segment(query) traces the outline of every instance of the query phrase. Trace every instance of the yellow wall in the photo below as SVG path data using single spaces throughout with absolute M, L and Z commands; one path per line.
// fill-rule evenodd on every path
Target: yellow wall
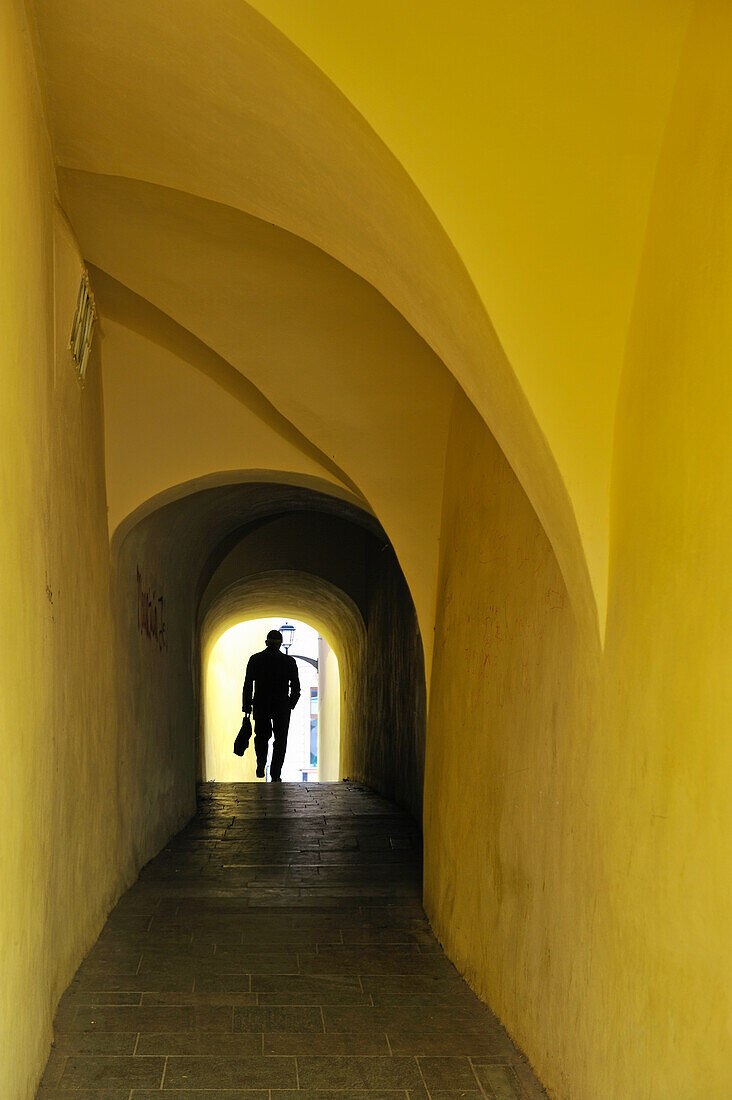
M 584 1011 L 591 965 L 586 955 L 595 910 L 600 836 L 589 780 L 599 694 L 599 655 L 578 627 L 551 547 L 506 460 L 470 403 L 460 396 L 454 406 L 446 475 L 441 565 L 425 768 L 425 905 L 435 930 L 458 967 L 506 1025 L 554 1096 L 599 1100 L 634 1093 L 584 1090 L 573 1078 L 590 1041 L 600 1041 Z
M 114 626 L 105 491 L 100 342 L 97 334 L 84 386 L 79 386 L 68 347 L 82 267 L 78 245 L 55 199 L 55 176 L 23 3 L 15 0 L 0 5 L 0 298 L 2 399 L 0 403 L 0 601 L 4 612 L 0 644 L 0 871 L 0 1089 L 11 1100 L 31 1100 L 47 1057 L 55 1006 L 120 893 L 132 882 L 139 868 L 183 821 L 191 806 L 170 783 L 162 799 L 147 787 L 165 781 L 178 763 L 164 767 L 157 729 L 147 741 L 136 725 L 136 706 Z M 192 791 L 193 750 L 185 774 Z
M 730 1028 L 732 817 L 730 798 L 731 649 L 732 471 L 729 436 L 732 413 L 729 179 L 732 13 L 720 22 L 718 5 L 701 5 L 691 26 L 655 184 L 616 420 L 609 614 L 605 654 L 601 657 L 573 614 L 553 553 L 520 487 L 474 410 L 461 398 L 455 404 L 449 447 L 425 785 L 425 860 L 427 909 L 452 957 L 526 1050 L 551 1095 L 566 1100 L 726 1096 L 732 1093 Z
M 2 627 L 0 634 L 0 869 L 0 1078 L 3 1095 L 18 1100 L 30 1099 L 48 1051 L 55 1003 L 97 933 L 112 900 L 129 876 L 119 845 L 117 787 L 119 773 L 117 700 L 112 645 L 101 423 L 100 367 L 96 354 L 90 361 L 86 388 L 78 386 L 68 346 L 81 269 L 77 247 L 63 219 L 54 208 L 54 177 L 21 2 L 0 4 L 0 333 L 0 539 Z
M 628 344 L 616 428 L 607 663 L 607 736 L 617 740 L 618 750 L 608 762 L 615 780 L 604 788 L 601 806 L 611 902 L 604 937 L 603 969 L 622 972 L 625 1012 L 617 1037 L 624 1081 L 640 1068 L 649 1094 L 661 1096 L 732 1095 L 732 802 L 729 797 L 732 774 L 732 446 L 732 207 L 732 7 L 707 0 L 699 4 L 690 31 L 658 169 Z
M 335 782 L 341 778 L 340 765 L 340 676 L 338 659 L 334 651 L 321 636 L 318 645 L 319 676 L 318 725 L 318 781 L 323 782 Z

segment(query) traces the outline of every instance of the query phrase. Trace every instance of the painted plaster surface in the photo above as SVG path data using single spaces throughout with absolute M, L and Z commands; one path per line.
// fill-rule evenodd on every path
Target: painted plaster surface
M 732 741 L 732 649 L 730 645 L 732 533 L 732 370 L 732 220 L 730 216 L 732 125 L 732 10 L 702 3 L 692 23 L 658 171 L 627 351 L 617 420 L 608 642 L 607 730 L 614 731 L 622 750 L 608 764 L 617 776 L 602 805 L 612 889 L 610 923 L 603 936 L 603 968 L 624 962 L 620 994 L 628 1006 L 618 1043 L 628 1075 L 643 1063 L 649 1092 L 662 1095 L 732 1094 L 731 992 L 732 988 Z
M 531 508 L 496 445 L 464 398 L 455 405 L 448 464 L 442 538 L 443 550 L 425 769 L 425 908 L 443 944 L 479 994 L 492 1006 L 519 1044 L 524 1042 L 539 1076 L 557 1096 L 619 1096 L 613 1088 L 593 1094 L 572 1083 L 566 1067 L 580 1068 L 590 1037 L 581 999 L 590 978 L 589 941 L 597 899 L 600 828 L 588 783 L 597 719 L 599 669 L 583 646 L 556 560 Z
M 68 168 L 153 182 L 227 204 L 288 229 L 339 259 L 381 290 L 447 365 L 495 433 L 547 530 L 575 599 L 582 586 L 572 521 L 575 515 L 601 625 L 605 622 L 609 510 L 614 409 L 654 173 L 692 3 L 688 0 L 604 3 L 598 0 L 538 0 L 528 8 L 492 2 L 414 3 L 263 0 L 249 7 L 236 0 L 213 0 L 204 9 L 193 0 L 151 6 L 142 0 L 108 1 L 103 22 L 97 19 L 94 50 L 83 49 L 84 28 L 95 21 L 95 0 L 36 0 L 61 164 Z M 90 104 L 83 90 L 91 85 L 103 92 Z M 557 490 L 562 481 L 572 507 Z
M 143 0 L 107 0 L 101 20 L 95 0 L 59 5 L 53 0 L 34 0 L 63 194 L 86 251 L 94 262 L 191 328 L 205 324 L 197 334 L 227 357 L 222 341 L 238 355 L 233 361 L 246 374 L 265 350 L 293 337 L 298 301 L 311 301 L 308 291 L 283 313 L 278 292 L 269 304 L 256 292 L 257 278 L 240 254 L 231 255 L 228 226 L 248 215 L 314 246 L 365 280 L 396 309 L 464 387 L 493 430 L 548 531 L 574 599 L 597 629 L 597 605 L 571 500 L 554 457 L 455 246 L 394 153 L 323 73 L 270 23 L 241 0 L 211 0 L 204 10 L 196 0 L 177 0 L 152 7 Z M 340 420 L 311 413 L 306 389 L 293 403 L 294 364 L 308 352 L 308 339 L 293 342 L 297 357 L 283 365 L 285 412 L 327 452 L 332 438 L 339 465 L 351 464 L 351 475 L 386 524 L 414 592 L 429 666 L 434 582 L 412 559 L 423 562 L 428 549 L 436 554 L 440 491 L 433 497 L 427 470 L 443 466 L 445 421 L 433 419 L 451 395 L 434 393 L 427 361 L 409 378 L 403 396 L 416 415 L 402 415 L 392 431 L 384 431 L 392 408 L 387 398 L 409 364 L 389 362 L 383 350 L 368 358 L 363 412 L 381 392 L 385 396 L 368 438 L 380 441 L 367 449 L 357 424 L 344 434 Z M 276 324 L 255 340 L 254 362 L 243 356 L 250 334 L 232 331 L 257 318 L 225 303 L 252 295 L 264 310 L 274 309 Z M 336 392 L 348 404 L 350 393 L 341 386 L 344 351 L 332 362 L 316 360 L 317 372 L 327 372 L 324 409 Z M 415 493 L 432 501 L 430 539 L 408 525 L 417 505 Z M 338 307 L 323 316 L 323 331 L 344 339 L 342 287 Z M 377 334 L 365 315 L 350 320 L 368 346 Z M 413 494 L 397 504 L 390 487 L 403 477 Z M 182 210 L 188 227 L 204 225 L 193 241 L 180 237 Z M 379 451 L 399 454 L 399 467 L 384 471 Z M 297 273 L 297 263 L 275 285 L 287 291 Z M 278 246 L 257 265 L 266 272 L 280 250 Z M 163 279 L 148 280 L 161 252 Z M 105 247 L 115 238 L 123 246 L 117 255 Z M 93 49 L 84 48 L 91 25 L 95 28 Z M 605 585 L 603 562 L 592 574 Z M 136 245 L 142 212 L 148 224 Z M 307 277 L 320 281 L 323 262 Z M 465 180 L 455 188 L 465 201 Z M 150 220 L 165 193 L 165 207 Z M 221 272 L 222 236 L 227 259 Z M 215 288 L 223 273 L 223 294 Z M 159 243 L 150 249 L 150 231 Z
M 113 527 L 154 492 L 214 471 L 251 466 L 326 477 L 359 493 L 367 507 L 378 510 L 408 576 L 427 638 L 433 610 L 447 417 L 454 382 L 449 372 L 394 308 L 366 282 L 317 247 L 266 222 L 223 205 L 136 181 L 65 171 L 60 174 L 65 206 L 81 237 L 87 258 L 142 299 L 105 330 L 105 370 L 111 384 L 107 418 L 110 523 Z M 249 396 L 225 386 L 221 372 L 213 378 L 201 351 L 218 356 L 243 383 L 246 378 L 311 445 L 280 432 L 270 410 L 252 404 Z M 164 353 L 160 331 L 170 320 L 195 335 L 201 346 L 188 362 Z M 138 323 L 147 304 L 149 343 L 125 329 Z M 189 435 L 196 408 L 200 420 L 186 449 L 174 445 L 179 432 Z M 166 408 L 165 422 L 156 432 L 153 409 Z M 106 279 L 100 297 L 103 311 L 113 295 Z M 119 290 L 111 308 L 120 309 Z
M 134 821 L 127 818 L 124 795 L 140 779 L 125 746 L 120 684 L 123 671 L 115 660 L 103 467 L 101 371 L 96 343 L 83 389 L 78 383 L 68 345 L 81 272 L 79 249 L 54 200 L 54 175 L 21 3 L 0 5 L 0 146 L 4 168 L 0 180 L 0 292 L 2 307 L 0 434 L 0 549 L 3 628 L 0 634 L 0 815 L 0 1089 L 10 1100 L 30 1100 L 51 1042 L 51 1022 L 56 1003 L 81 957 L 88 950 L 114 901 L 136 874 L 135 852 L 143 852 L 146 828 L 158 809 L 143 805 Z
M 332 782 L 340 779 L 340 733 L 341 717 L 340 674 L 337 654 L 327 643 L 324 638 L 319 643 L 319 680 L 320 684 L 318 734 L 318 769 L 319 781 Z
M 523 1046 L 552 1096 L 583 1099 L 725 1095 L 732 1090 L 729 1022 L 731 895 L 730 745 L 727 733 L 732 715 L 729 637 L 732 491 L 728 213 L 729 143 L 719 138 L 730 104 L 729 72 L 717 21 L 702 9 L 692 26 L 658 172 L 629 338 L 617 418 L 609 615 L 605 654 L 600 658 L 576 620 L 550 547 L 505 460 L 465 401 L 456 401 L 448 460 L 425 788 L 426 905 L 447 950 Z
M 54 362 L 54 219 L 52 163 L 36 94 L 21 4 L 10 3 L 0 10 L 0 146 L 5 166 L 0 181 L 0 284 L 2 300 L 0 357 L 4 396 L 0 406 L 0 484 L 3 629 L 0 638 L 0 744 L 3 760 L 0 841 L 0 959 L 0 1074 L 9 1096 L 29 1098 L 50 1039 L 52 1008 L 72 972 L 74 951 L 87 945 L 95 916 L 102 917 L 103 899 L 95 898 L 96 911 L 72 922 L 71 893 L 108 850 L 109 832 L 93 842 L 100 814 L 78 802 L 78 793 L 91 762 L 85 747 L 84 727 L 95 726 L 102 741 L 114 746 L 114 690 L 110 663 L 103 657 L 96 688 L 85 676 L 95 659 L 94 632 L 108 640 L 110 625 L 105 589 L 103 534 L 103 484 L 97 465 L 101 442 L 95 416 L 99 400 L 98 363 L 92 364 L 88 391 L 79 393 L 72 366 L 63 354 Z M 66 826 L 77 827 L 92 843 L 79 862 L 53 838 Z M 81 273 L 77 254 L 59 256 L 61 300 Z M 82 626 L 87 640 L 68 658 L 68 644 Z M 86 537 L 83 562 L 76 551 L 79 526 Z M 59 230 L 59 246 L 69 247 Z M 107 787 L 109 771 L 99 779 Z
M 413 3 L 388 0 L 320 0 L 316 5 L 294 0 L 253 0 L 253 6 L 289 37 L 344 93 L 403 165 L 460 256 L 558 464 L 577 516 L 603 626 L 607 579 L 609 504 L 615 406 L 656 161 L 665 127 L 690 11 L 691 0 L 653 0 L 639 5 L 632 0 L 538 0 L 526 6 L 498 0 L 458 0 L 447 8 L 441 0 Z M 445 359 L 517 468 L 514 447 L 491 417 L 491 396 L 484 391 L 486 363 L 450 359 Z
M 110 533 L 142 503 L 175 485 L 189 482 L 207 473 L 255 469 L 264 462 L 271 471 L 289 475 L 332 476 L 314 458 L 303 454 L 293 441 L 284 438 L 243 403 L 233 399 L 218 383 L 184 360 L 129 329 L 106 319 L 104 352 L 105 434 Z M 180 439 L 188 440 L 185 448 L 180 448 Z

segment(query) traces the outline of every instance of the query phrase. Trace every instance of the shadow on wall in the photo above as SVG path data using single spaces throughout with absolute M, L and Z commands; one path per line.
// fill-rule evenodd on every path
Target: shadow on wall
M 242 759 L 232 752 L 232 741 L 242 719 L 242 686 L 248 657 L 263 648 L 263 640 L 270 629 L 278 629 L 285 619 L 295 626 L 295 641 L 289 653 L 305 656 L 309 661 L 296 657 L 302 696 L 291 715 L 287 750 L 281 779 L 291 782 L 338 781 L 339 775 L 340 735 L 340 697 L 338 659 L 328 643 L 315 628 L 293 616 L 273 614 L 272 618 L 251 619 L 240 622 L 220 633 L 209 636 L 202 656 L 203 676 L 202 735 L 201 739 L 202 777 L 207 782 L 247 782 L 255 780 L 255 755 L 251 743 Z

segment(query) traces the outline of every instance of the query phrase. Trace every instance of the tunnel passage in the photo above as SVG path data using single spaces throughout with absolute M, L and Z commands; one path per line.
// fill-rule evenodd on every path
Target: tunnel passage
M 232 614 L 241 618 L 242 607 L 271 610 L 275 591 L 287 593 L 288 607 L 322 629 L 343 656 L 341 703 L 343 718 L 339 772 L 342 776 L 363 781 L 420 817 L 424 768 L 425 688 L 422 646 L 413 602 L 395 554 L 378 520 L 354 504 L 309 488 L 256 481 L 201 488 L 145 514 L 116 544 L 116 594 L 122 650 L 127 655 L 126 694 L 133 712 L 134 751 L 144 782 L 143 791 L 131 792 L 127 810 L 134 821 L 136 799 L 154 800 L 167 809 L 149 845 L 160 844 L 194 812 L 196 779 L 201 775 L 200 719 L 203 650 L 212 633 Z

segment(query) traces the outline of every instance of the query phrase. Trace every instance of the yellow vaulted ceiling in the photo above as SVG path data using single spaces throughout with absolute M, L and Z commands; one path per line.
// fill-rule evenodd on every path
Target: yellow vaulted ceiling
M 689 0 L 460 0 L 253 0 L 253 5 L 311 57 L 368 120 L 417 185 L 463 260 L 557 461 L 574 506 L 599 606 L 604 609 L 611 455 L 616 400 L 653 179 L 691 6 Z
M 108 498 L 112 531 L 147 500 L 182 482 L 192 483 L 209 472 L 271 469 L 290 475 L 329 478 L 335 490 L 353 491 L 383 519 L 400 556 L 427 632 L 434 605 L 444 455 L 454 382 L 444 366 L 396 311 L 367 283 L 304 240 L 240 211 L 178 191 L 122 178 L 59 170 L 60 193 L 90 265 L 102 315 Z
M 176 244 L 166 206 L 201 200 L 278 225 L 334 257 L 380 290 L 450 369 L 491 427 L 547 530 L 574 598 L 604 612 L 610 467 L 616 394 L 653 175 L 688 13 L 686 0 L 503 3 L 387 0 L 259 0 L 253 7 L 238 0 L 34 0 L 53 136 L 67 206 L 87 257 L 160 308 L 243 372 L 360 487 L 385 524 L 405 507 L 403 494 L 390 497 L 386 466 L 399 475 L 398 455 L 387 453 L 368 490 L 352 443 L 358 424 L 334 406 L 322 414 L 280 376 L 243 354 L 243 317 L 232 320 L 216 314 L 215 296 L 234 309 L 219 239 L 221 220 L 214 217 L 209 241 L 205 217 L 196 225 L 197 253 Z M 429 497 L 430 525 L 436 530 L 434 485 L 419 489 L 420 455 L 439 463 L 447 389 L 425 353 L 425 398 L 415 405 L 420 366 L 406 383 L 403 432 L 418 449 L 402 469 L 417 498 Z M 330 358 L 321 376 L 343 384 L 343 362 Z M 378 354 L 370 363 L 376 387 L 388 374 Z M 153 209 L 163 187 L 184 193 L 180 197 Z M 351 395 L 355 411 L 365 395 L 355 375 Z M 244 277 L 246 250 L 239 255 L 237 281 Z M 154 186 L 145 194 L 125 180 Z M 169 236 L 157 258 L 159 231 Z

